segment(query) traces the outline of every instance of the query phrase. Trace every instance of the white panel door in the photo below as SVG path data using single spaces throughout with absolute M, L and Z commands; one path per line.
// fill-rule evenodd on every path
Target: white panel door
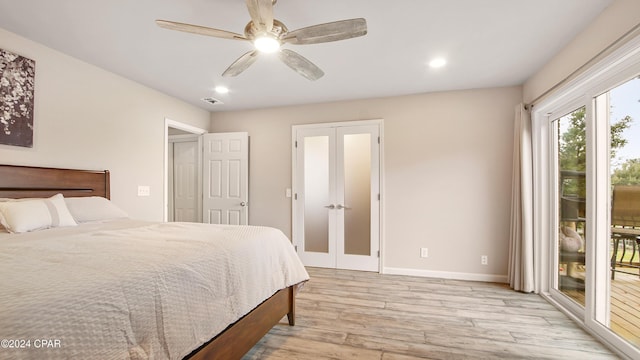
M 203 150 L 203 223 L 242 225 L 248 225 L 248 133 L 244 132 L 224 133 L 204 134 L 202 138 Z
M 371 125 L 302 127 L 295 129 L 295 171 L 294 242 L 297 246 L 299 255 L 305 265 L 311 266 L 371 271 L 379 271 L 380 227 L 380 180 L 379 125 Z
M 198 221 L 198 158 L 198 141 L 192 141 L 188 142 L 173 142 L 173 179 L 172 183 L 173 189 L 173 221 L 194 222 Z

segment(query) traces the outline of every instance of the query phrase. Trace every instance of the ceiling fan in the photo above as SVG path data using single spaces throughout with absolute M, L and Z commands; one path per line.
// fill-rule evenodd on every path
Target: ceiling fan
M 278 52 L 280 60 L 304 77 L 312 81 L 320 78 L 325 74 L 320 68 L 296 52 L 288 49 L 279 49 L 284 44 L 292 44 L 297 45 L 322 43 L 348 39 L 365 35 L 368 31 L 365 18 L 359 18 L 320 24 L 291 31 L 281 22 L 273 17 L 273 6 L 278 0 L 246 0 L 246 2 L 251 19 L 244 29 L 244 35 L 223 30 L 195 25 L 163 20 L 156 20 L 157 25 L 163 28 L 209 36 L 227 39 L 249 41 L 254 44 L 255 49 L 244 54 L 228 67 L 221 76 L 237 76 L 245 70 L 256 61 L 260 52 Z

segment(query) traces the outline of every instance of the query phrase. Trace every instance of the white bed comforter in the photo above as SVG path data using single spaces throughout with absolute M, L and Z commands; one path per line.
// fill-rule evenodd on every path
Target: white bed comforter
M 308 279 L 308 275 L 284 233 L 272 228 L 247 226 L 223 226 L 187 223 L 157 223 L 123 220 L 101 224 L 87 224 L 71 228 L 59 228 L 18 235 L 2 234 L 0 242 L 0 359 L 180 359 L 223 330 L 280 289 Z

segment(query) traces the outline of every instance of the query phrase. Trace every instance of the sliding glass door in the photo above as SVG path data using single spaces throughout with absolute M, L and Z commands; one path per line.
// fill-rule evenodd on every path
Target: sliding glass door
M 546 264 L 542 274 L 546 276 L 543 295 L 564 309 L 594 334 L 631 358 L 640 358 L 640 38 L 636 63 L 622 69 L 619 73 L 600 78 L 605 71 L 595 72 L 594 80 L 565 93 L 556 100 L 534 111 L 534 127 L 543 133 L 537 139 L 538 177 L 536 187 L 538 195 L 538 242 L 549 256 L 540 263 Z

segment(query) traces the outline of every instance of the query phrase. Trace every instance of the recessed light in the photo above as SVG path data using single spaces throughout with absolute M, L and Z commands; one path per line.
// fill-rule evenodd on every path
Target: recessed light
M 447 61 L 443 58 L 436 58 L 429 62 L 429 66 L 433 68 L 440 68 L 446 65 Z
M 215 90 L 216 93 L 221 94 L 226 94 L 230 91 L 229 90 L 227 87 L 223 86 L 216 86 L 214 90 Z

